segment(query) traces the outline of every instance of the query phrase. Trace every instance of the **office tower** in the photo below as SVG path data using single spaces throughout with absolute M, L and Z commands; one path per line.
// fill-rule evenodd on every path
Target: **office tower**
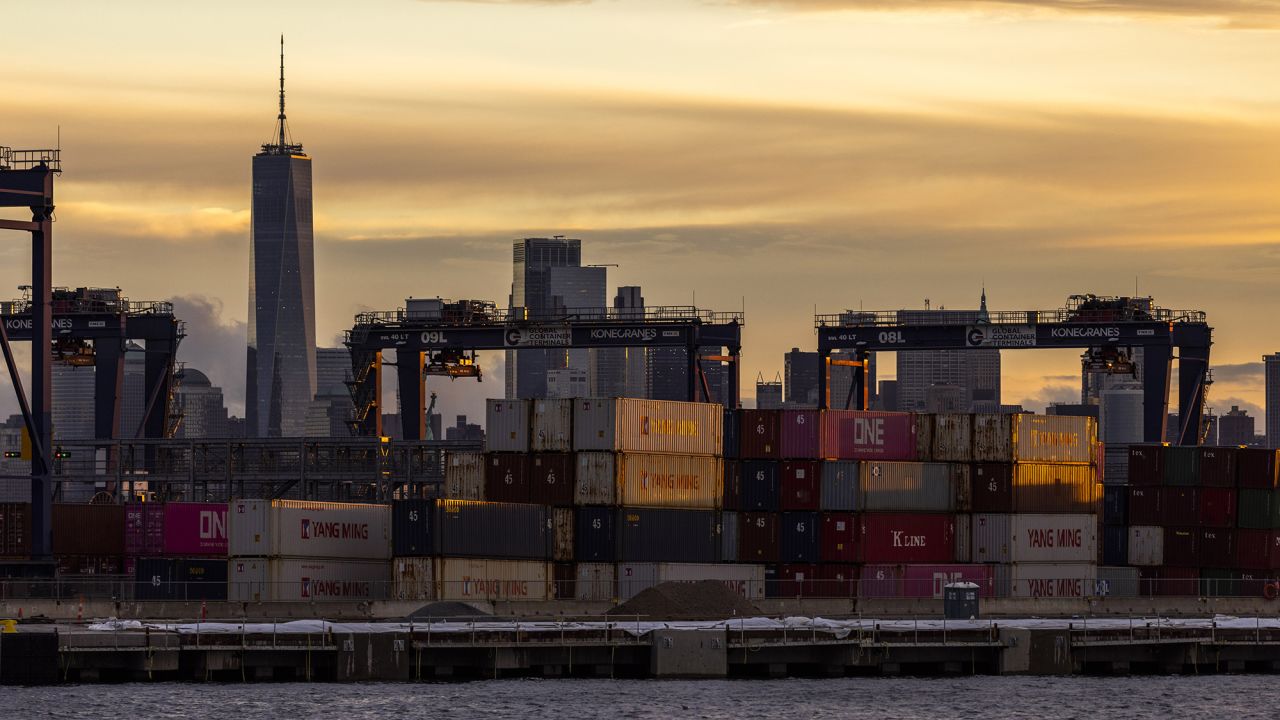
M 898 384 L 896 380 L 885 380 L 879 382 L 878 393 L 878 401 L 873 409 L 884 411 L 898 411 Z
M 64 443 L 77 440 L 90 440 L 94 438 L 95 380 L 95 368 L 91 366 L 78 366 L 56 363 L 52 367 L 52 383 L 51 387 L 53 438 L 56 443 Z M 121 428 L 126 427 L 122 421 Z
M 1142 385 L 1127 378 L 1112 378 L 1104 378 L 1101 386 L 1098 406 L 1099 440 L 1108 445 L 1125 445 L 1143 442 L 1144 436 L 1144 391 Z
M 446 429 L 446 434 L 445 439 L 449 441 L 461 441 L 483 443 L 485 436 L 484 430 L 480 425 L 472 423 L 468 423 L 466 415 L 458 415 L 456 418 L 456 425 Z
M 648 355 L 650 350 L 643 347 L 598 349 L 592 375 L 593 383 L 592 395 L 598 397 L 620 397 L 643 398 L 649 397 Z M 642 321 L 645 315 L 645 303 L 639 286 L 624 286 L 617 289 L 610 316 L 616 319 Z
M 1274 353 L 1263 357 L 1265 372 L 1265 420 L 1266 446 L 1270 448 L 1280 448 L 1280 353 Z
M 222 388 L 213 386 L 207 375 L 196 369 L 188 367 L 180 373 L 180 382 L 175 392 L 175 405 L 183 417 L 175 437 L 186 439 L 223 438 L 228 437 L 228 416 L 224 401 Z
M 804 352 L 794 348 L 784 356 L 784 365 L 785 401 L 788 407 L 797 408 L 810 408 L 818 406 L 819 357 L 817 352 Z
M 316 392 L 315 315 L 311 158 L 290 138 L 286 121 L 282 40 L 278 118 L 275 136 L 252 160 L 253 173 L 246 402 L 247 433 L 251 437 L 283 437 L 304 435 L 307 410 Z
M 756 408 L 766 410 L 783 408 L 783 384 L 781 380 L 765 381 L 762 376 L 757 379 L 756 386 Z
M 934 350 L 902 351 L 897 353 L 897 409 L 901 411 L 923 411 L 927 409 L 927 394 L 933 386 L 953 386 L 961 389 L 962 395 L 960 402 L 961 411 L 967 412 L 978 403 L 997 407 L 1001 404 L 1001 357 L 998 349 L 967 349 L 963 350 Z M 927 310 L 904 310 L 898 312 L 898 322 L 905 324 L 981 324 L 988 316 L 984 290 L 978 311 Z M 945 394 L 948 401 L 954 401 L 954 393 L 948 390 Z
M 316 348 L 317 392 L 307 411 L 305 433 L 309 437 L 349 437 L 351 432 L 348 422 L 352 417 L 353 405 L 349 388 L 346 383 L 352 376 L 350 350 L 344 347 L 334 348 Z
M 1255 439 L 1255 418 L 1248 415 L 1247 411 L 1242 410 L 1237 406 L 1232 406 L 1231 410 L 1218 418 L 1218 443 L 1225 446 L 1249 445 L 1253 444 Z

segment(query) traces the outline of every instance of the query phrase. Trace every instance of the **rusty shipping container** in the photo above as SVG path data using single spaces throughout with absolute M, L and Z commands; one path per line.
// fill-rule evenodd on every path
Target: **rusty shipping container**
M 821 462 L 814 460 L 788 460 L 781 463 L 780 495 L 779 504 L 781 510 L 786 511 L 816 510 L 820 509 L 822 492 L 821 475 Z
M 227 515 L 229 554 L 234 557 L 281 557 L 304 558 L 389 559 L 392 555 L 391 507 L 386 505 L 283 500 L 264 500 L 247 499 L 232 501 Z
M 1098 554 L 1097 531 L 1097 515 L 1075 514 L 979 514 L 972 517 L 973 544 L 972 549 L 974 562 L 1011 563 L 1054 563 L 1095 562 Z
M 954 553 L 952 559 L 955 563 L 973 563 L 972 536 L 972 521 L 973 515 L 968 513 L 955 514 Z
M 723 495 L 723 461 L 718 457 L 641 453 L 623 453 L 616 456 L 618 489 L 616 494 L 622 505 L 633 507 L 708 509 L 719 509 Z
M 574 560 L 575 545 L 574 540 L 575 516 L 573 508 L 556 507 L 551 510 L 550 517 L 552 521 L 552 560 L 562 562 L 570 562 Z
M 577 460 L 573 453 L 535 453 L 530 456 L 528 468 L 529 478 L 529 502 L 559 507 L 573 506 L 575 491 L 574 479 Z
M 575 450 L 609 450 L 621 452 L 682 454 L 687 455 L 721 455 L 723 439 L 723 407 L 717 404 L 617 398 L 576 399 L 573 421 Z
M 530 448 L 530 416 L 531 412 L 529 400 L 511 400 L 489 398 L 486 404 L 485 450 L 489 452 L 504 452 L 527 453 Z
M 531 401 L 532 411 L 530 430 L 530 449 L 534 452 L 547 452 L 556 453 L 572 451 L 572 426 L 574 406 L 572 399 L 537 399 Z
M 1256 448 L 1243 448 L 1238 450 L 1237 463 L 1237 477 L 1238 485 L 1242 488 L 1265 489 L 1273 489 L 1280 485 L 1280 462 L 1278 458 L 1280 450 L 1276 450 Z
M 774 513 L 758 513 L 744 512 L 739 514 L 738 526 L 739 542 L 738 561 L 754 563 L 778 563 L 780 548 L 779 514 Z
M 526 453 L 487 453 L 485 457 L 485 497 L 487 501 L 507 503 L 529 503 L 531 498 L 530 475 L 530 456 Z
M 1239 449 L 1230 447 L 1200 447 L 1199 451 L 1198 470 L 1198 484 L 1203 487 L 1235 488 L 1237 483 Z
M 775 460 L 781 457 L 780 430 L 779 426 L 781 415 L 779 410 L 762 410 L 744 409 L 738 411 L 739 433 L 739 450 L 740 458 L 745 460 L 756 459 Z
M 450 452 L 446 454 L 443 497 L 447 499 L 472 500 L 485 500 L 485 477 L 486 471 L 485 454 L 478 452 Z
M 105 505 L 54 503 L 52 507 L 52 552 L 56 555 L 119 556 L 124 555 L 124 507 L 120 505 Z
M 442 557 L 436 560 L 437 595 L 440 600 L 463 601 L 544 601 L 553 598 L 551 563 L 537 561 Z
M 1101 489 L 1094 466 L 1039 463 L 1021 463 L 1012 466 L 1013 508 L 1016 513 L 1049 513 L 1058 514 L 1093 513 L 1098 510 Z
M 1098 455 L 1096 420 L 1086 417 L 1033 415 L 1029 413 L 1014 414 L 981 414 L 973 416 L 972 429 L 973 459 L 977 462 L 1020 462 L 1096 464 Z
M 575 565 L 574 599 L 581 601 L 608 601 L 612 602 L 617 600 L 616 566 L 612 563 L 592 563 L 580 562 Z
M 385 560 L 357 560 L 326 558 L 273 558 L 233 557 L 228 562 L 228 600 L 235 602 L 363 602 L 388 599 L 391 588 L 391 565 Z
M 955 525 L 954 516 L 949 514 L 894 514 L 866 513 L 859 516 L 860 528 L 857 550 L 860 561 L 873 564 L 946 563 L 952 561 L 955 545 Z
M 920 450 L 919 424 L 915 415 L 908 413 L 844 410 L 827 410 L 822 413 L 822 450 L 824 458 L 836 460 L 914 461 L 929 456 L 928 447 L 922 457 Z
M 820 410 L 796 410 L 781 410 L 779 422 L 780 444 L 780 458 L 785 459 L 819 459 L 823 457 L 821 444 L 822 434 Z
M 1155 526 L 1130 526 L 1128 534 L 1128 553 L 1127 564 L 1135 566 L 1142 566 L 1151 567 L 1164 565 L 1164 539 L 1165 531 L 1163 527 Z
M 429 601 L 435 599 L 434 559 L 429 557 L 397 557 L 392 559 L 391 568 L 391 592 L 390 599 L 402 601 Z
M 15 558 L 25 558 L 30 556 L 31 550 L 31 507 L 29 503 L 0 503 L 0 557 Z
M 936 462 L 972 462 L 973 434 L 972 415 L 965 413 L 939 413 L 933 415 L 933 435 L 932 460 Z
M 1128 484 L 1132 486 L 1157 486 L 1163 484 L 1163 447 L 1158 444 L 1135 444 L 1129 446 L 1128 461 Z
M 966 497 L 968 493 L 968 482 L 961 483 L 950 463 L 890 462 L 867 462 L 861 463 L 859 484 L 861 508 L 867 512 L 948 512 L 957 510 L 957 497 L 961 495 L 961 484 Z
M 709 580 L 719 582 L 740 596 L 750 600 L 763 598 L 765 594 L 765 574 L 763 565 L 739 564 L 689 563 L 620 563 L 617 567 L 617 591 L 619 600 L 626 601 L 643 591 L 663 582 L 689 583 Z
M 576 463 L 574 503 L 582 506 L 597 505 L 613 506 L 617 504 L 617 496 L 616 463 L 615 454 L 611 452 L 577 452 Z
M 856 514 L 846 512 L 822 513 L 821 520 L 819 560 L 824 563 L 853 563 L 858 560 L 857 545 L 859 529 Z

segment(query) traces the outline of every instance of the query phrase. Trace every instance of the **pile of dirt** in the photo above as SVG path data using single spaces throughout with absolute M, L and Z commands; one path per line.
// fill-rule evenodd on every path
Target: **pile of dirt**
M 428 604 L 414 611 L 406 619 L 416 620 L 429 618 L 434 619 L 475 619 L 492 617 L 491 615 L 468 604 L 460 602 L 441 601 Z
M 740 595 L 720 582 L 712 579 L 694 582 L 665 582 L 643 591 L 632 598 L 608 611 L 608 615 L 629 616 L 638 616 L 646 620 L 721 620 L 739 617 L 756 617 L 762 615 L 761 611 Z

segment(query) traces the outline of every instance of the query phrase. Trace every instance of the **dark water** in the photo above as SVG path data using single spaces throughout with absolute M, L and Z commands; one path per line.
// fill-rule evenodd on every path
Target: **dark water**
M 347 720 L 395 718 L 774 718 L 790 720 L 813 717 L 949 720 L 953 718 L 1064 720 L 1112 720 L 1152 718 L 1270 718 L 1280 716 L 1275 700 L 1276 676 L 1209 676 L 1100 679 L 1078 678 L 845 679 L 823 680 L 713 681 L 504 680 L 458 684 L 178 684 L 88 685 L 48 688 L 0 688 L 0 718 L 180 718 L 196 720 L 246 720 L 260 718 Z

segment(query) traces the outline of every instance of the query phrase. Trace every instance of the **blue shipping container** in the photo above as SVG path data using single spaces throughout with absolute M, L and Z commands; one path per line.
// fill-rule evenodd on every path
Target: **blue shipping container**
M 222 558 L 189 559 L 167 558 L 139 558 L 137 562 L 135 573 L 135 599 L 143 601 L 201 601 L 206 600 L 225 601 L 227 597 L 228 562 Z
M 827 512 L 856 512 L 858 508 L 859 463 L 855 461 L 828 461 L 821 464 L 821 486 L 820 509 Z
M 720 524 L 721 548 L 720 562 L 738 562 L 738 512 L 722 512 Z
M 617 525 L 618 543 L 618 562 L 664 562 L 717 563 L 721 551 L 718 530 L 718 513 L 714 511 L 643 508 L 619 508 Z
M 815 563 L 819 561 L 819 535 L 820 529 L 818 512 L 806 511 L 782 513 L 779 527 L 780 561 L 785 564 L 800 563 Z
M 1128 552 L 1129 530 L 1128 525 L 1104 525 L 1103 538 L 1103 564 L 1109 566 L 1122 566 L 1128 564 Z
M 741 510 L 749 512 L 776 512 L 779 508 L 779 463 L 775 461 L 759 460 L 744 460 L 740 467 L 741 497 Z
M 1103 518 L 1104 524 L 1123 525 L 1128 525 L 1128 502 L 1129 494 L 1127 485 L 1104 486 L 1104 497 Z
M 412 499 L 392 502 L 392 524 L 393 556 L 399 557 L 418 556 L 428 556 L 433 554 L 433 520 L 435 513 L 435 500 Z
M 612 507 L 580 507 L 575 510 L 574 557 L 576 562 L 597 563 L 615 563 L 617 558 L 616 512 Z
M 723 445 L 722 456 L 727 459 L 739 457 L 739 416 L 737 412 L 731 409 L 724 409 L 723 432 Z

